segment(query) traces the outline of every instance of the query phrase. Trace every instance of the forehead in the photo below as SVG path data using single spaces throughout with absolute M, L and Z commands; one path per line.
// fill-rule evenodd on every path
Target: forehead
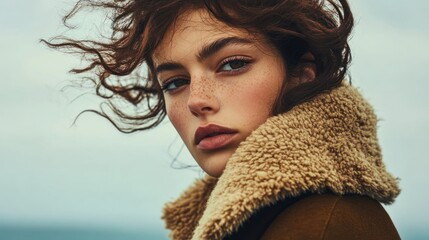
M 224 37 L 239 37 L 243 38 L 254 39 L 254 35 L 243 29 L 235 28 L 228 25 L 214 18 L 205 9 L 200 9 L 198 10 L 190 10 L 180 15 L 176 21 L 170 26 L 161 42 L 154 51 L 153 58 L 155 62 L 165 61 L 177 59 L 189 54 L 193 54 L 199 50 L 201 46 L 203 46 L 217 39 Z

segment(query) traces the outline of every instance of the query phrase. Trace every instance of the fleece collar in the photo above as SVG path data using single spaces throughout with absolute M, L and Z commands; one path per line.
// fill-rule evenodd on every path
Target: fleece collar
M 250 135 L 239 147 L 229 160 L 222 176 L 218 179 L 207 177 L 197 181 L 174 202 L 166 204 L 163 218 L 171 232 L 170 236 L 174 239 L 210 240 L 223 238 L 236 230 L 258 209 L 289 197 L 295 197 L 307 192 L 320 193 L 328 191 L 338 194 L 353 194 L 366 195 L 386 204 L 392 203 L 399 193 L 398 180 L 390 175 L 386 170 L 382 160 L 380 147 L 377 138 L 377 118 L 371 106 L 367 103 L 356 89 L 346 83 L 330 92 L 321 94 L 309 101 L 295 107 L 286 113 L 270 118 Z

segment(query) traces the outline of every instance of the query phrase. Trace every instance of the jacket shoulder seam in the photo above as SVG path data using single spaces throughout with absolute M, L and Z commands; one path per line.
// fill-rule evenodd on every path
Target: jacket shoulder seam
M 322 240 L 326 239 L 325 238 L 325 234 L 326 236 L 327 229 L 332 219 L 332 216 L 335 209 L 339 201 L 341 200 L 342 196 L 339 196 L 335 201 L 334 203 L 329 211 L 329 216 L 328 216 L 324 225 L 321 237 Z

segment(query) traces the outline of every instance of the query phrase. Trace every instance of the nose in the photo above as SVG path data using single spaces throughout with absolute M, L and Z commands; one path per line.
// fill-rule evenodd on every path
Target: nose
M 190 111 L 194 116 L 199 117 L 204 117 L 215 113 L 220 109 L 220 104 L 216 96 L 215 91 L 215 87 L 213 83 L 210 79 L 204 78 L 195 78 L 191 79 L 190 88 L 190 92 L 187 104 Z

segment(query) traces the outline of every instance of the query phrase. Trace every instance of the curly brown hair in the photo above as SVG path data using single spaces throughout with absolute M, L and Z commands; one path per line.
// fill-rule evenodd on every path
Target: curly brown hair
M 77 12 L 86 7 L 103 9 L 109 12 L 112 33 L 107 42 L 92 40 L 72 39 L 59 36 L 44 42 L 50 47 L 75 52 L 84 55 L 90 64 L 84 68 L 74 69 L 70 72 L 79 73 L 89 72 L 97 76 L 91 79 L 96 85 L 96 94 L 106 99 L 115 116 L 108 114 L 103 110 L 87 110 L 97 113 L 110 121 L 122 132 L 131 132 L 152 128 L 162 122 L 166 114 L 163 94 L 155 75 L 152 57 L 154 51 L 161 41 L 169 28 L 177 19 L 180 14 L 190 9 L 205 9 L 216 19 L 233 27 L 254 31 L 263 35 L 278 49 L 284 59 L 288 74 L 298 74 L 302 67 L 301 57 L 308 52 L 313 54 L 317 74 L 314 80 L 289 89 L 284 87 L 273 109 L 273 114 L 282 113 L 322 92 L 328 91 L 339 86 L 344 79 L 351 60 L 351 53 L 348 41 L 354 22 L 350 7 L 347 0 L 195 0 L 80 0 L 63 20 L 65 25 Z M 112 100 L 117 96 L 139 108 L 144 108 L 143 112 L 131 114 L 126 112 Z M 142 65 L 147 67 L 147 75 L 145 78 L 132 74 Z M 110 76 L 116 76 L 118 81 L 112 81 Z

